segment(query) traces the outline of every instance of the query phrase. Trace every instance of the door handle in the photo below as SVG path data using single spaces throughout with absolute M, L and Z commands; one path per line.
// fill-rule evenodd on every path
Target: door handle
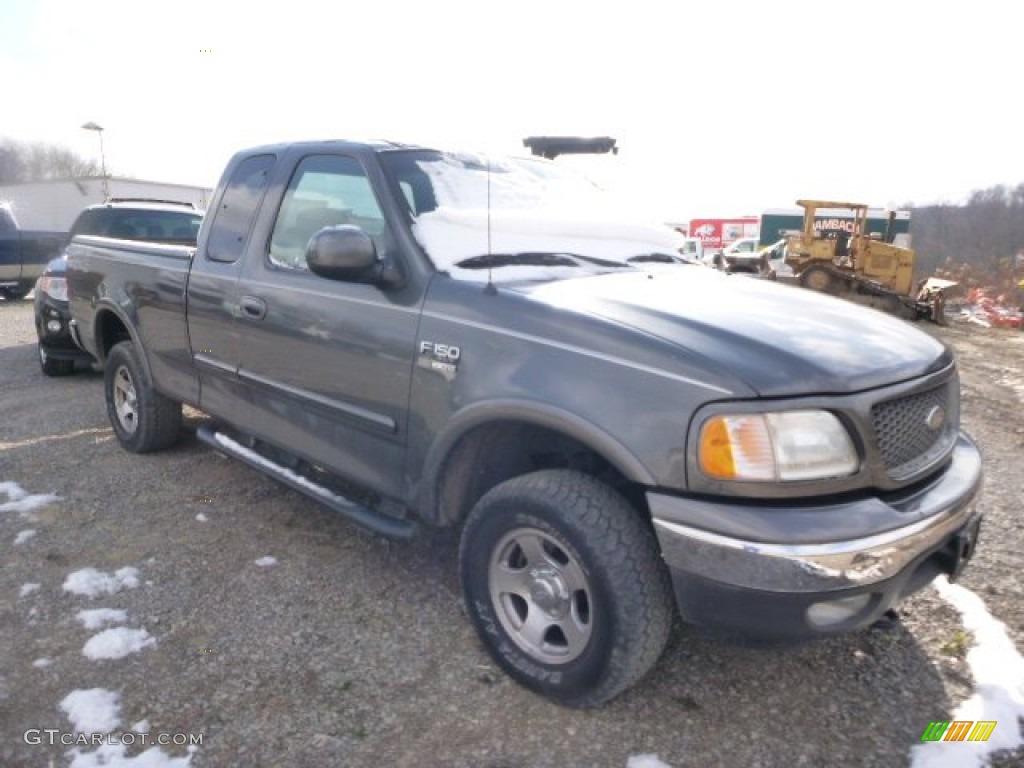
M 243 296 L 240 300 L 240 306 L 244 317 L 251 319 L 262 319 L 267 313 L 267 303 L 258 297 L 250 296 Z

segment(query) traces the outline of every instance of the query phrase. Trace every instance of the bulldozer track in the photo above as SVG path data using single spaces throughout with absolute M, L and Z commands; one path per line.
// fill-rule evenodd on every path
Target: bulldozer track
M 835 266 L 817 263 L 809 265 L 799 274 L 799 284 L 806 288 L 853 301 L 900 316 L 912 319 L 918 316 L 918 310 L 913 300 L 872 281 L 860 278 Z

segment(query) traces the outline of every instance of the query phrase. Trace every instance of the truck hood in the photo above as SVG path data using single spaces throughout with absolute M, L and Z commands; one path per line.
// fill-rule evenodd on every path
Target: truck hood
M 907 380 L 950 365 L 953 356 L 941 342 L 901 320 L 855 304 L 800 288 L 736 275 L 725 275 L 695 266 L 674 266 L 648 272 L 613 273 L 598 276 L 503 287 L 527 294 L 533 300 L 595 317 L 666 341 L 689 357 L 697 356 L 766 397 L 850 393 Z

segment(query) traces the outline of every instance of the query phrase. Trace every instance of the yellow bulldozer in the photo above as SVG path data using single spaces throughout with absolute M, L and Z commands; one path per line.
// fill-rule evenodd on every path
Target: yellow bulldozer
M 785 260 L 802 286 L 848 299 L 910 319 L 928 319 L 944 325 L 944 296 L 941 288 L 936 289 L 934 283 L 914 284 L 915 253 L 912 249 L 893 245 L 883 233 L 865 233 L 868 208 L 866 204 L 830 201 L 798 200 L 797 204 L 804 210 L 803 229 L 798 233 L 786 233 Z M 853 213 L 852 228 L 845 232 L 822 234 L 814 228 L 816 211 L 823 209 L 848 210 Z

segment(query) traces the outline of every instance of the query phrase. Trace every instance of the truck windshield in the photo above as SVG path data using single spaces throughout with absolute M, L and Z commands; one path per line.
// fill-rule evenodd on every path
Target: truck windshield
M 414 235 L 438 269 L 466 280 L 536 279 L 547 280 L 616 269 L 681 264 L 682 235 L 665 225 L 625 217 L 613 198 L 583 176 L 550 161 L 533 158 L 512 158 L 418 150 L 381 153 L 381 160 L 393 186 L 407 205 Z

